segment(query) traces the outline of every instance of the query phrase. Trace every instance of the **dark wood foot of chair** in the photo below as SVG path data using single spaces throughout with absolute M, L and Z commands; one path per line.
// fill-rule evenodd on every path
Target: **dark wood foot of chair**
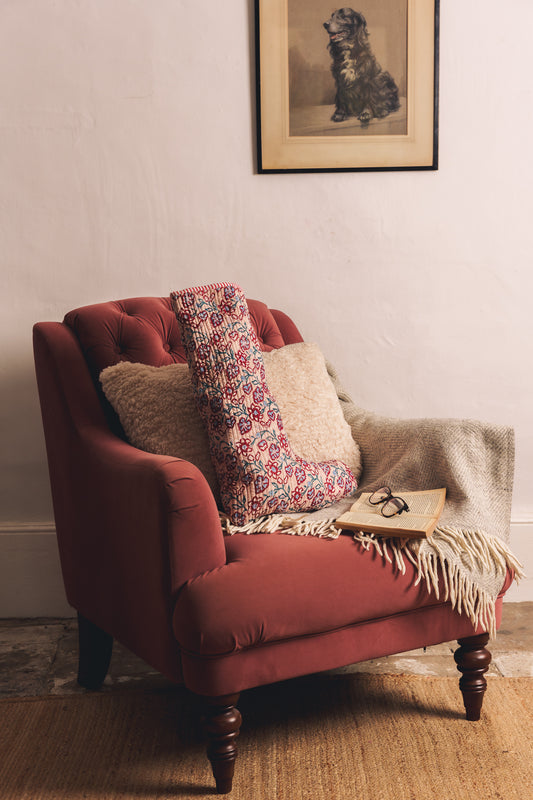
M 207 754 L 211 764 L 218 794 L 225 794 L 231 791 L 237 752 L 236 739 L 239 734 L 241 722 L 241 715 L 236 706 L 239 698 L 239 694 L 206 698 L 206 709 L 204 717 L 204 729 L 208 739 Z
M 491 654 L 485 647 L 489 639 L 489 634 L 483 634 L 458 640 L 459 647 L 454 655 L 457 666 L 462 675 L 459 685 L 463 696 L 467 720 L 479 721 L 485 691 L 488 686 L 484 676 L 488 669 L 492 658 Z
M 78 683 L 86 689 L 94 690 L 99 688 L 107 675 L 111 658 L 113 642 L 113 637 L 98 627 L 78 613 L 78 632 L 79 650 Z

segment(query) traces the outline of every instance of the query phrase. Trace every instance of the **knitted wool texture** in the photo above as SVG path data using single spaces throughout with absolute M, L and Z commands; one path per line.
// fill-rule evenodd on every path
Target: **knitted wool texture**
M 234 284 L 218 283 L 172 293 L 171 298 L 179 325 L 190 369 L 198 408 L 208 432 L 211 456 L 220 484 L 222 505 L 233 524 L 244 525 L 262 515 L 319 509 L 354 491 L 357 487 L 356 479 L 346 465 L 339 461 L 315 462 L 306 461 L 295 454 L 285 433 L 278 405 L 267 384 L 262 356 L 243 292 Z

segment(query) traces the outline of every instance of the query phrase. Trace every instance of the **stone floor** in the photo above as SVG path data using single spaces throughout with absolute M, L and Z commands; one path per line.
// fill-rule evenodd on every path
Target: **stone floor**
M 85 691 L 76 684 L 77 658 L 77 632 L 75 619 L 0 619 L 0 697 L 33 696 L 48 694 L 62 695 Z M 489 675 L 512 677 L 533 677 L 533 602 L 504 604 L 502 625 L 496 639 L 488 645 L 493 657 Z M 351 671 L 396 674 L 402 673 L 432 676 L 458 676 L 452 655 L 457 643 L 451 642 L 435 646 L 341 668 L 341 672 Z M 110 670 L 104 686 L 115 690 L 120 687 L 162 688 L 169 685 L 167 680 L 119 645 L 115 645 Z

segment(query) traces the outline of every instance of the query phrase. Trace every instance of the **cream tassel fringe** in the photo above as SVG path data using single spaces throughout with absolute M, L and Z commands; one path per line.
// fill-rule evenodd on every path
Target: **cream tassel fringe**
M 281 530 L 285 534 L 300 536 L 312 535 L 321 538 L 338 538 L 341 531 L 334 526 L 334 519 L 327 519 L 312 521 L 303 517 L 305 516 L 292 517 L 285 515 L 262 516 L 243 526 L 236 526 L 231 524 L 229 517 L 223 513 L 219 512 L 221 522 L 224 534 L 229 535 L 238 534 L 273 533 Z
M 391 564 L 395 563 L 401 573 L 405 574 L 405 556 L 417 568 L 418 574 L 415 585 L 425 580 L 427 591 L 440 600 L 439 567 L 444 586 L 444 601 L 450 601 L 453 609 L 468 616 L 474 627 L 483 626 L 493 638 L 496 634 L 495 606 L 498 590 L 494 595 L 476 583 L 471 571 L 493 575 L 496 582 L 496 574 L 501 574 L 500 588 L 508 568 L 512 570 L 516 581 L 524 577 L 522 565 L 502 540 L 480 531 L 470 531 L 447 526 L 437 528 L 429 539 L 405 540 L 379 537 L 363 532 L 354 533 L 354 539 L 367 551 L 372 547 Z

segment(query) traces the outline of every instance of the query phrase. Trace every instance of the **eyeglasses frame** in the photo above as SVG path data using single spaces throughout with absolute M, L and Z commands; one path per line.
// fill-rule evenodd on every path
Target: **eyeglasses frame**
M 372 505 L 376 505 L 384 504 L 380 511 L 381 514 L 386 518 L 391 518 L 404 512 L 405 511 L 409 511 L 409 507 L 405 500 L 399 496 L 393 495 L 389 486 L 382 486 L 370 495 L 368 502 Z M 403 507 L 391 514 L 385 514 L 384 509 L 391 500 L 402 501 Z M 379 500 L 374 500 L 370 499 L 378 492 L 382 492 L 387 491 L 387 496 Z

